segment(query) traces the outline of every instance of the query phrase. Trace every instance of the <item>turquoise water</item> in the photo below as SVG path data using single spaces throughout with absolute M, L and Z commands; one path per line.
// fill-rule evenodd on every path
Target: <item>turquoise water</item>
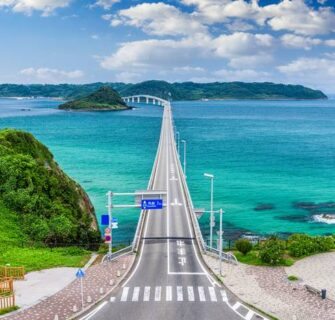
M 215 207 L 225 209 L 224 226 L 226 238 L 236 236 L 242 232 L 273 233 L 307 232 L 311 234 L 326 234 L 335 232 L 335 225 L 313 222 L 312 215 L 319 212 L 294 207 L 293 202 L 313 202 L 318 203 L 335 201 L 335 101 L 241 101 L 179 102 L 173 103 L 175 123 L 182 138 L 188 141 L 187 177 L 195 207 L 209 207 L 209 181 L 202 176 L 205 171 L 215 174 Z M 105 194 L 109 189 L 115 192 L 128 192 L 146 188 L 154 158 L 159 137 L 162 111 L 161 107 L 141 105 L 138 109 L 114 113 L 74 113 L 55 110 L 59 102 L 44 99 L 34 100 L 18 100 L 0 99 L 0 127 L 12 127 L 30 131 L 48 146 L 63 169 L 83 186 L 90 196 L 99 215 L 105 212 L 106 199 Z M 139 212 L 133 209 L 114 210 L 119 220 L 119 226 L 114 235 L 116 241 L 128 241 L 134 233 Z M 203 215 L 200 221 L 204 234 L 208 236 L 208 215 Z M 274 206 L 272 210 L 254 211 L 254 207 L 265 203 Z M 132 198 L 119 199 L 117 203 L 132 203 Z M 327 212 L 335 214 L 335 208 L 326 208 Z

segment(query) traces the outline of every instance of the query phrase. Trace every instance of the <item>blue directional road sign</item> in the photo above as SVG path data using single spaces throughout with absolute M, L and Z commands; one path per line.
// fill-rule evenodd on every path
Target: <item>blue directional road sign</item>
M 107 215 L 101 215 L 101 225 L 109 225 L 109 216 Z
M 113 217 L 112 219 L 112 223 L 117 223 L 118 222 L 118 218 Z
M 146 210 L 150 210 L 161 209 L 163 208 L 163 199 L 144 199 L 146 200 L 142 200 L 141 205 L 142 209 Z
M 83 278 L 85 276 L 85 272 L 81 269 L 78 269 L 77 273 L 76 271 L 76 277 L 79 278 Z

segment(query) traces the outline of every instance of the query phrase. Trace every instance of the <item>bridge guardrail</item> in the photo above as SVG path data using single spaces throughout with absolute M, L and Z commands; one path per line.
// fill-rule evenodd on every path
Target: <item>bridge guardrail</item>
M 231 252 L 226 252 L 222 251 L 222 260 L 226 261 L 226 262 L 234 264 L 238 264 L 238 261 L 234 254 L 230 253 Z M 218 249 L 212 248 L 208 247 L 210 246 L 205 245 L 206 252 L 209 254 L 212 254 L 218 257 L 219 257 L 220 253 Z

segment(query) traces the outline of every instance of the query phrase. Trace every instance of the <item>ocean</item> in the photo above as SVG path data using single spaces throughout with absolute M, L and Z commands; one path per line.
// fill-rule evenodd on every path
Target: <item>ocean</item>
M 326 218 L 335 216 L 335 99 L 320 101 L 210 101 L 176 102 L 172 104 L 175 124 L 181 138 L 187 140 L 187 179 L 195 207 L 209 209 L 210 191 L 209 180 L 203 176 L 204 172 L 214 173 L 214 209 L 224 208 L 224 237 L 230 240 L 248 232 L 264 235 L 274 234 L 285 235 L 298 232 L 316 235 L 335 233 L 335 220 Z M 68 112 L 56 110 L 59 101 L 48 99 L 4 99 L 0 100 L 0 126 L 21 129 L 32 133 L 49 148 L 64 171 L 83 186 L 95 206 L 98 218 L 106 212 L 106 191 L 131 192 L 146 188 L 151 171 L 159 139 L 162 111 L 161 107 L 141 104 L 136 109 L 119 112 L 101 113 Z M 113 215 L 119 219 L 119 227 L 114 233 L 115 242 L 129 243 L 134 233 L 139 213 L 138 209 L 115 209 Z M 205 239 L 209 236 L 209 214 L 204 214 L 199 220 Z M 115 197 L 115 203 L 132 204 L 135 199 Z

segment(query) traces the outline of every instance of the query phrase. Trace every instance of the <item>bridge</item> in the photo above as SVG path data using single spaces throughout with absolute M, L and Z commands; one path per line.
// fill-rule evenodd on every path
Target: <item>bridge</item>
M 147 190 L 166 190 L 166 205 L 161 210 L 142 210 L 134 240 L 134 249 L 138 253 L 133 268 L 123 281 L 109 296 L 102 304 L 82 318 L 82 320 L 105 320 L 113 319 L 136 320 L 173 320 L 186 319 L 233 320 L 242 319 L 249 320 L 264 319 L 255 312 L 244 306 L 235 296 L 228 292 L 215 278 L 204 262 L 202 256 L 205 248 L 196 216 L 194 212 L 193 205 L 177 151 L 174 135 L 171 105 L 169 101 L 154 97 L 155 102 L 159 101 L 164 107 L 159 144 Z M 151 96 L 144 95 L 123 98 L 138 102 Z
M 122 100 L 127 103 L 131 103 L 129 102 L 136 103 L 141 103 L 141 102 L 149 104 L 150 102 L 155 105 L 157 104 L 158 105 L 164 106 L 168 104 L 170 102 L 168 101 L 163 99 L 155 96 L 142 94 L 138 94 L 140 95 L 134 95 L 130 96 L 122 97 Z

